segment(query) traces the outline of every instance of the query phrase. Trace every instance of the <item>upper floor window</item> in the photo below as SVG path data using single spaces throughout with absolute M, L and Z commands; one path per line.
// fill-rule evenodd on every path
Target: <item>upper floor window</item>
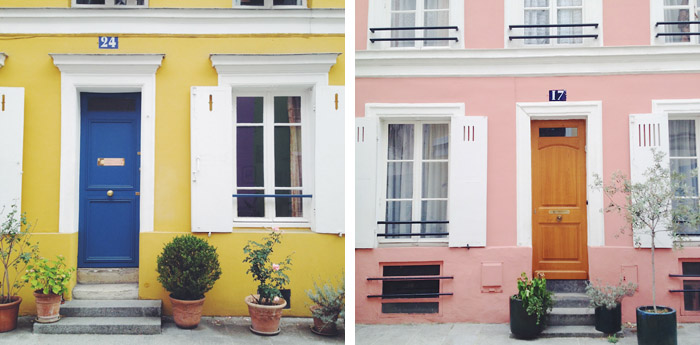
M 458 45 L 460 40 L 460 30 L 463 20 L 463 1 L 447 0 L 383 0 L 370 3 L 369 24 L 369 48 L 415 48 L 454 47 Z
M 305 5 L 305 0 L 234 0 L 234 5 L 243 7 L 264 8 L 268 8 L 282 6 L 290 6 L 297 7 Z
M 136 7 L 148 7 L 148 0 L 72 0 L 73 7 Z
M 599 26 L 601 21 L 602 3 L 598 0 L 508 0 L 510 7 L 508 11 L 509 15 L 507 37 L 510 46 L 528 46 L 575 45 L 600 45 L 599 34 Z
M 656 36 L 662 43 L 699 43 L 698 23 L 700 24 L 699 18 L 700 14 L 700 0 L 663 0 L 663 8 L 656 11 L 655 15 L 657 20 L 654 26 L 656 30 Z

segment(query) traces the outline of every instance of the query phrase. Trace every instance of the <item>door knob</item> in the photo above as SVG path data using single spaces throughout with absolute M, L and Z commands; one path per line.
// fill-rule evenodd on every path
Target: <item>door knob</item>
M 560 215 L 559 214 L 556 218 L 557 221 L 560 222 L 561 222 L 563 217 Z
M 107 192 L 107 196 L 110 197 L 112 197 L 114 193 L 113 190 L 108 190 Z

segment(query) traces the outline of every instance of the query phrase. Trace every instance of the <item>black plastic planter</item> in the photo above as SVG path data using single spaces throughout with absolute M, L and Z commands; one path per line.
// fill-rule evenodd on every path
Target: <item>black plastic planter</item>
M 605 307 L 599 307 L 595 308 L 595 329 L 606 334 L 613 334 L 619 332 L 621 329 L 621 303 L 618 303 L 617 307 L 612 309 L 608 309 Z
M 670 307 L 657 306 L 657 308 L 663 308 L 670 311 L 666 313 L 653 313 L 653 306 L 641 306 L 636 309 L 637 329 L 637 337 L 639 345 L 677 345 L 677 332 L 676 311 Z
M 514 337 L 521 339 L 531 339 L 535 338 L 544 330 L 545 322 L 545 316 L 541 317 L 539 325 L 537 323 L 537 314 L 529 315 L 523 306 L 522 300 L 510 298 L 510 329 Z

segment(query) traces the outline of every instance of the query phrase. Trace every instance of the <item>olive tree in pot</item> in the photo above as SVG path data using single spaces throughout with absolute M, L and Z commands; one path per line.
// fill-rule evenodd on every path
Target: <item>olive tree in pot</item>
M 20 215 L 16 205 L 12 205 L 0 225 L 0 266 L 2 264 L 0 282 L 0 332 L 6 332 L 16 329 L 19 307 L 22 300 L 18 295 L 19 291 L 24 285 L 24 281 L 19 278 L 31 260 L 38 256 L 38 244 L 30 239 L 32 226 L 27 222 L 25 214 Z M 0 214 L 4 213 L 5 209 L 3 206 L 0 210 Z
M 178 327 L 188 329 L 197 327 L 201 319 L 202 310 L 205 299 L 205 293 L 212 289 L 215 283 L 222 276 L 216 248 L 203 239 L 190 235 L 183 235 L 175 238 L 163 248 L 163 252 L 158 256 L 157 261 L 158 280 L 170 294 L 169 298 L 173 307 L 173 318 Z
M 29 283 L 34 293 L 37 311 L 37 317 L 36 321 L 40 323 L 52 323 L 60 320 L 60 307 L 63 294 L 67 292 L 72 273 L 76 268 L 67 268 L 65 262 L 65 258 L 59 255 L 56 260 L 52 261 L 45 258 L 39 258 L 27 267 L 27 272 L 21 277 L 24 281 Z
M 516 338 L 523 339 L 530 339 L 535 338 L 544 330 L 547 313 L 552 310 L 553 304 L 552 293 L 546 289 L 546 280 L 543 273 L 538 273 L 536 277 L 530 281 L 524 271 L 517 281 L 518 294 L 511 296 L 510 301 L 510 326 L 511 332 Z
M 677 326 L 675 309 L 665 306 L 656 306 L 656 270 L 655 261 L 657 236 L 668 235 L 673 238 L 674 249 L 680 247 L 684 238 L 680 233 L 683 228 L 697 226 L 700 222 L 700 217 L 695 204 L 683 202 L 682 198 L 693 193 L 687 181 L 688 176 L 671 172 L 662 152 L 653 149 L 653 163 L 643 174 L 643 182 L 634 182 L 620 172 L 613 173 L 609 183 L 605 184 L 600 177 L 595 176 L 594 187 L 602 188 L 609 202 L 604 211 L 618 213 L 627 221 L 621 230 L 623 232 L 631 226 L 633 232 L 635 245 L 639 247 L 641 241 L 640 236 L 649 236 L 650 240 L 651 257 L 652 305 L 638 307 L 636 311 L 637 323 L 637 336 L 639 345 L 654 344 L 677 344 Z
M 242 262 L 250 265 L 246 273 L 250 273 L 258 283 L 257 294 L 247 296 L 244 300 L 248 307 L 251 320 L 250 330 L 254 333 L 261 335 L 278 335 L 280 331 L 279 325 L 282 314 L 282 310 L 287 304 L 280 291 L 290 280 L 286 273 L 290 269 L 291 261 L 291 255 L 276 263 L 272 262 L 271 255 L 276 244 L 280 244 L 282 233 L 275 227 L 272 232 L 263 239 L 262 243 L 250 240 L 243 250 L 246 257 Z
M 307 290 L 306 293 L 313 303 L 310 307 L 315 325 L 311 328 L 312 332 L 320 335 L 333 336 L 338 334 L 337 325 L 338 318 L 344 318 L 344 303 L 345 299 L 344 282 L 344 277 L 342 277 L 336 286 L 330 281 L 320 286 L 315 281 L 313 290 Z
M 637 284 L 630 282 L 625 283 L 622 276 L 617 285 L 604 285 L 599 280 L 597 286 L 588 283 L 585 290 L 590 299 L 590 303 L 591 307 L 595 308 L 595 329 L 606 334 L 613 334 L 621 331 L 621 305 L 622 299 L 626 296 L 633 296 L 637 288 Z

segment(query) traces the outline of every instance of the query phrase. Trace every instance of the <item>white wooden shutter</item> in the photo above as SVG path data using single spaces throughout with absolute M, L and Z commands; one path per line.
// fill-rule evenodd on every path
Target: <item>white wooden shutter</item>
M 344 108 L 345 104 L 344 93 L 344 86 L 329 86 L 327 92 L 322 92 L 317 103 L 315 122 L 315 154 L 313 202 L 314 206 L 314 218 L 312 230 L 318 233 L 345 233 L 344 225 L 345 221 L 344 216 L 345 209 L 344 202 L 345 175 L 344 156 Z
M 191 223 L 193 232 L 231 232 L 233 220 L 232 204 L 233 185 L 232 94 L 230 87 L 191 87 Z
M 640 183 L 645 181 L 644 173 L 654 163 L 653 154 L 653 149 L 664 153 L 664 163 L 666 168 L 669 168 L 669 143 L 668 118 L 666 114 L 632 114 L 630 118 L 630 157 L 631 167 L 630 172 L 632 183 Z M 658 248 L 671 248 L 673 244 L 672 238 L 668 232 L 659 232 L 655 239 L 655 246 Z M 651 237 L 648 233 L 644 234 L 640 233 L 635 233 L 635 238 L 639 238 L 642 248 L 651 248 Z M 663 223 L 659 225 L 663 228 Z
M 17 205 L 17 210 L 21 209 L 22 166 L 23 150 L 24 116 L 24 88 L 18 88 L 0 87 L 0 211 L 4 216 L 10 211 L 12 204 Z M 19 213 L 17 216 L 19 220 Z
M 356 181 L 355 198 L 355 223 L 356 227 L 355 234 L 356 239 L 355 248 L 372 248 L 376 247 L 377 241 L 377 213 L 378 205 L 377 184 L 377 152 L 378 130 L 378 122 L 376 118 L 356 118 L 354 134 L 355 142 L 355 177 Z
M 486 220 L 487 212 L 486 208 L 487 194 L 487 156 L 488 130 L 486 117 L 478 116 L 459 116 L 453 118 L 451 124 L 450 150 L 449 157 L 450 162 L 449 175 L 449 206 L 448 210 L 449 226 L 449 247 L 482 247 L 486 245 Z

